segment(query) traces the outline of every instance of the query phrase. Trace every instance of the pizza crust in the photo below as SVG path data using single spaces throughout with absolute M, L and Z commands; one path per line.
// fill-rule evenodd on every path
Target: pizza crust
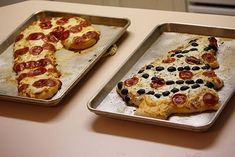
M 75 43 L 76 38 L 71 39 L 73 40 L 68 40 L 62 41 L 63 46 L 67 49 L 77 51 L 86 49 L 91 47 L 96 44 L 99 38 L 98 39 L 98 35 L 95 37 L 90 37 L 85 40 L 83 40 L 83 41 L 79 43 Z
M 27 90 L 23 92 L 19 92 L 19 94 L 18 92 L 19 96 L 30 97 L 30 98 L 43 99 L 45 100 L 54 96 L 58 91 L 60 89 L 62 84 L 60 80 L 56 80 L 54 79 L 56 81 L 56 85 L 52 87 L 45 87 L 41 89 L 36 91 L 35 93 L 34 89 L 36 89 L 32 87 L 27 89 Z

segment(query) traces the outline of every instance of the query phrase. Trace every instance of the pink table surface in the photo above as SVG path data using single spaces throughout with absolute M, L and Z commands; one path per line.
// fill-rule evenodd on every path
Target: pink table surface
M 131 21 L 131 25 L 128 29 L 128 33 L 125 34 L 118 43 L 118 53 L 111 57 L 103 58 L 65 98 L 58 107 L 47 107 L 10 102 L 0 101 L 0 156 L 3 157 L 69 157 L 77 156 L 84 157 L 104 157 L 108 156 L 117 157 L 128 157 L 132 156 L 139 157 L 208 157 L 234 156 L 235 134 L 234 136 L 235 124 L 235 99 L 234 95 L 212 128 L 208 132 L 199 133 L 151 125 L 107 118 L 98 116 L 92 113 L 87 109 L 86 105 L 89 99 L 97 92 L 98 88 L 108 80 L 128 57 L 151 31 L 156 25 L 167 22 L 171 22 L 195 24 L 229 28 L 235 28 L 235 17 L 229 16 L 210 15 L 150 10 L 110 7 L 45 1 L 27 1 L 24 2 L 0 8 L 0 42 L 4 40 L 18 25 L 33 13 L 40 10 L 46 10 L 61 11 L 103 16 L 118 17 L 128 17 Z

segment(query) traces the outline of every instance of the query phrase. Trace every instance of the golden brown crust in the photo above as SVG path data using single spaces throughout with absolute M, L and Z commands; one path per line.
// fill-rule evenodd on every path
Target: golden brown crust
M 67 49 L 72 50 L 78 51 L 79 50 L 83 50 L 91 47 L 96 44 L 99 39 L 99 36 L 97 32 L 97 36 L 93 37 L 85 38 L 87 39 L 80 41 L 82 42 L 77 43 L 75 42 L 76 38 L 71 39 L 73 40 L 68 40 L 62 41 L 63 46 Z
M 33 88 L 28 88 L 24 91 L 23 92 L 19 92 L 19 95 L 22 96 L 34 98 L 39 99 L 45 99 L 43 100 L 49 99 L 55 95 L 61 87 L 62 84 L 60 80 L 54 79 L 56 81 L 56 85 L 52 87 L 43 87 L 43 89 L 37 92 L 33 92 L 31 89 Z

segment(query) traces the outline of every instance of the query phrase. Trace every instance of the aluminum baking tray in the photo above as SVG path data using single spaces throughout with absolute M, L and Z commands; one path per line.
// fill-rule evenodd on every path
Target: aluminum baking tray
M 88 109 L 93 112 L 100 115 L 122 119 L 164 126 L 194 131 L 204 131 L 211 127 L 227 103 L 234 93 L 235 85 L 235 69 L 234 71 L 235 63 L 235 30 L 230 29 L 191 25 L 172 23 L 166 23 L 156 27 L 132 54 L 116 73 L 112 77 L 87 104 Z M 124 80 L 137 73 L 140 68 L 154 60 L 154 58 L 165 56 L 169 50 L 175 49 L 184 43 L 189 39 L 198 35 L 209 36 L 215 36 L 218 40 L 219 47 L 218 54 L 218 60 L 220 64 L 220 68 L 216 70 L 217 75 L 224 80 L 224 87 L 219 92 L 220 100 L 222 105 L 217 112 L 206 112 L 194 114 L 178 115 L 172 115 L 168 120 L 164 120 L 140 116 L 134 115 L 135 107 L 127 106 L 126 104 L 116 92 L 116 85 L 120 80 Z
M 0 99 L 6 100 L 15 101 L 26 103 L 38 104 L 50 106 L 58 104 L 63 97 L 68 93 L 95 64 L 106 52 L 125 32 L 130 24 L 130 20 L 125 18 L 118 18 L 89 15 L 70 13 L 65 12 L 45 11 L 41 11 L 33 14 L 24 22 L 20 26 L 16 28 L 14 32 L 1 43 L 0 48 Z M 56 56 L 58 65 L 58 68 L 62 74 L 60 78 L 62 82 L 62 86 L 61 88 L 54 97 L 48 100 L 37 99 L 18 96 L 17 91 L 17 83 L 15 79 L 15 74 L 12 69 L 13 63 L 13 53 L 12 49 L 14 41 L 16 36 L 32 22 L 44 17 L 59 17 L 62 16 L 78 16 L 88 20 L 92 23 L 95 28 L 101 32 L 100 40 L 92 47 L 85 50 L 79 52 L 75 52 L 63 49 L 56 52 Z

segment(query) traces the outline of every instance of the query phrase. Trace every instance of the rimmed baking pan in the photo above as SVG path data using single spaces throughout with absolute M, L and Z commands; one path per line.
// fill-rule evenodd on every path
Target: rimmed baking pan
M 230 67 L 235 67 L 235 30 L 222 28 L 217 28 L 213 27 L 171 23 L 166 23 L 156 27 L 138 47 L 127 60 L 105 85 L 101 87 L 98 93 L 88 102 L 87 106 L 89 110 L 99 115 L 140 122 L 170 127 L 196 131 L 204 131 L 211 127 L 227 103 L 234 93 L 235 85 L 235 69 Z M 222 105 L 216 112 L 206 112 L 193 114 L 177 115 L 173 115 L 166 120 L 152 118 L 134 115 L 136 108 L 126 104 L 116 92 L 116 85 L 120 80 L 124 80 L 137 73 L 140 68 L 154 60 L 154 58 L 165 56 L 167 51 L 168 52 L 180 46 L 191 37 L 202 36 L 215 36 L 218 40 L 219 47 L 218 54 L 218 59 L 220 66 L 220 68 L 216 70 L 217 75 L 224 80 L 224 87 L 219 92 L 220 101 Z
M 1 43 L 0 48 L 0 99 L 11 101 L 16 101 L 26 103 L 45 105 L 50 106 L 58 104 L 61 100 L 81 79 L 95 64 L 106 52 L 125 32 L 130 24 L 130 20 L 126 18 L 118 18 L 98 16 L 64 12 L 46 11 L 41 11 L 33 14 L 25 21 L 13 31 L 9 37 Z M 12 69 L 13 63 L 13 44 L 16 36 L 30 24 L 35 21 L 42 18 L 47 17 L 65 17 L 69 16 L 70 17 L 77 16 L 81 17 L 90 21 L 95 28 L 101 32 L 100 40 L 93 46 L 85 50 L 79 52 L 75 52 L 64 49 L 62 49 L 56 52 L 56 55 L 58 66 L 62 75 L 61 75 L 60 79 L 62 83 L 62 86 L 55 96 L 48 100 L 37 99 L 19 96 L 18 97 L 17 84 L 15 77 L 15 74 Z

